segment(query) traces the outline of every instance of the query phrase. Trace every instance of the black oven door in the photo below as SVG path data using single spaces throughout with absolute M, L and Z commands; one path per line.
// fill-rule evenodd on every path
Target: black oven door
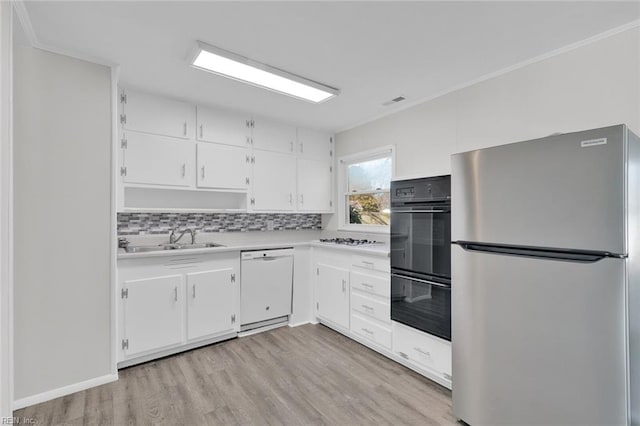
M 390 243 L 391 249 L 391 267 L 400 270 L 440 277 L 450 278 L 451 272 L 451 212 L 449 204 L 418 207 L 403 207 L 393 208 L 391 212 L 391 239 Z
M 451 288 L 450 283 L 407 276 L 392 271 L 391 278 L 391 319 L 451 342 Z

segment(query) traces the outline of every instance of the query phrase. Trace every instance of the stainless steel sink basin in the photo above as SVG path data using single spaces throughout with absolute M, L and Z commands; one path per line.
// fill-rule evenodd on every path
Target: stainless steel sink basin
M 195 244 L 164 244 L 153 246 L 127 246 L 124 250 L 128 253 L 138 253 L 159 251 L 168 250 L 180 250 L 197 249 L 219 247 L 224 247 L 223 245 L 215 243 L 197 243 Z

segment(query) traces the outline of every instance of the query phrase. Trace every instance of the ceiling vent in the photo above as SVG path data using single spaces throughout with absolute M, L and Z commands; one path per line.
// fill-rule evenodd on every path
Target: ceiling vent
M 406 98 L 402 96 L 399 96 L 395 98 L 390 100 L 390 101 L 385 102 L 381 105 L 386 106 L 387 106 L 395 104 L 405 100 Z

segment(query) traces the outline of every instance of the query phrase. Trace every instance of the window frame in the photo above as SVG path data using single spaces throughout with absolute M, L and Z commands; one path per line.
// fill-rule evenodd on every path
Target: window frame
M 351 224 L 348 220 L 348 179 L 347 168 L 351 164 L 388 157 L 391 157 L 391 179 L 395 179 L 395 166 L 396 162 L 395 151 L 395 145 L 387 145 L 380 147 L 355 153 L 338 158 L 338 183 L 337 187 L 339 224 L 338 230 L 343 231 L 373 233 L 383 233 L 388 234 L 390 230 L 388 225 L 379 225 Z M 381 191 L 375 191 L 376 193 Z

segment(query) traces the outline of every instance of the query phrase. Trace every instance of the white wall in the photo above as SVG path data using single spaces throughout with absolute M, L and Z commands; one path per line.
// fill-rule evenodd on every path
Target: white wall
M 535 63 L 341 133 L 336 135 L 336 157 L 342 156 L 377 147 L 392 144 L 396 145 L 396 174 L 399 178 L 446 174 L 450 173 L 450 157 L 452 153 L 546 136 L 555 132 L 570 132 L 624 123 L 640 134 L 640 28 L 636 27 Z M 331 231 L 338 227 L 338 219 L 336 214 L 325 217 L 325 229 Z
M 14 338 L 15 382 L 16 405 L 20 406 L 76 390 L 85 382 L 97 384 L 112 374 L 111 321 L 111 183 L 112 125 L 111 68 L 28 47 L 15 48 L 14 88 L 15 92 L 14 116 L 15 268 Z
M 12 403 L 11 382 L 11 300 L 11 227 L 10 220 L 11 210 L 11 77 L 12 24 L 13 18 L 12 4 L 8 2 L 0 2 L 0 419 L 11 416 Z

